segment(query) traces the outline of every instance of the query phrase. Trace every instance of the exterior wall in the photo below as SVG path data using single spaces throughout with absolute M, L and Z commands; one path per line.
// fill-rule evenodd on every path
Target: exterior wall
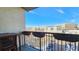
M 77 25 L 75 24 L 65 24 L 65 29 L 68 30 L 77 30 Z
M 77 30 L 78 28 L 76 24 L 66 24 L 58 26 L 58 30 Z
M 24 9 L 23 9 L 19 7 L 0 7 L 0 33 L 13 33 L 23 31 L 25 27 L 24 20 Z

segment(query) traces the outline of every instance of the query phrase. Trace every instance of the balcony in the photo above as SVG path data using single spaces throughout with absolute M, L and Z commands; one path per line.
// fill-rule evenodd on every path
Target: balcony
M 17 34 L 13 33 L 15 34 L 10 33 L 6 34 L 8 33 L 4 34 L 6 33 L 0 35 L 0 50 L 2 51 L 79 51 L 79 35 L 77 34 L 67 34 L 59 33 L 45 32 L 40 32 L 28 31 L 24 31 L 22 32 Z M 12 45 L 13 43 L 13 47 Z M 8 47 L 9 46 L 11 47 Z M 1 49 L 2 47 L 2 50 Z
M 24 40 L 22 41 L 24 41 L 23 46 L 20 47 L 20 50 L 24 51 L 28 50 L 29 51 L 78 51 L 79 49 L 79 41 L 78 43 L 79 39 L 79 35 L 75 34 L 68 34 L 58 33 L 44 32 L 39 32 L 27 31 L 23 31 L 20 36 L 20 40 Z M 19 41 L 21 46 L 21 43 L 22 45 L 21 41 Z M 23 35 L 23 39 L 22 37 Z

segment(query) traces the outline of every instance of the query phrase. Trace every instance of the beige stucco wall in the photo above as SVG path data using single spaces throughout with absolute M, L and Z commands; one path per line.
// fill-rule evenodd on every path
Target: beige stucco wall
M 24 30 L 25 26 L 24 17 L 24 9 L 23 9 L 19 7 L 0 7 L 0 33 L 14 32 L 19 32 L 23 30 Z

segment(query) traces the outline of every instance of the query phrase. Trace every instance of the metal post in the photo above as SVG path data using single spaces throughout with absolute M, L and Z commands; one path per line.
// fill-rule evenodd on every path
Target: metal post
M 53 39 L 53 52 L 55 49 L 55 39 Z
M 59 52 L 59 40 L 57 40 L 57 45 L 58 43 L 57 49 Z
M 75 50 L 76 52 L 76 42 L 74 42 Z
M 15 40 L 16 50 L 18 50 L 17 47 L 17 35 L 13 36 L 15 37 Z
M 19 49 L 21 52 L 21 43 L 20 34 L 18 35 L 19 41 Z
M 72 45 L 70 41 L 69 45 L 70 44 L 70 50 L 72 50 L 72 46 L 71 45 Z
M 52 35 L 50 35 L 49 44 L 51 43 L 52 45 L 51 39 L 52 41 Z M 51 52 L 51 49 L 50 50 Z
M 25 34 L 24 37 L 24 46 L 26 44 L 25 39 Z
M 45 36 L 44 38 L 44 52 L 45 50 Z
M 40 44 L 39 42 L 40 46 L 40 52 L 41 50 L 41 37 L 40 40 Z
M 61 41 L 61 52 L 62 50 L 62 39 Z
M 66 49 L 66 41 L 63 43 L 65 43 L 64 46 L 64 52 Z
M 78 43 L 78 52 L 79 50 L 79 41 Z

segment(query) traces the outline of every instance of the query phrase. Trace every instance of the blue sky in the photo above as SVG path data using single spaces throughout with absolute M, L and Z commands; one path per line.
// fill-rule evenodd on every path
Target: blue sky
M 52 26 L 58 24 L 68 23 L 72 23 L 79 24 L 79 8 L 77 7 L 39 7 L 39 8 L 32 10 L 28 12 L 26 10 L 25 15 L 26 22 L 25 20 L 26 26 Z

